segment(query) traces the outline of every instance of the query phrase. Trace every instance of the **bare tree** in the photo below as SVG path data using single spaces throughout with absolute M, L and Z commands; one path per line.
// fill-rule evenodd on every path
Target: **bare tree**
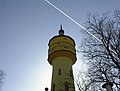
M 80 50 L 83 54 L 83 58 L 84 57 L 89 66 L 88 69 L 87 76 L 91 81 L 91 86 L 95 86 L 99 84 L 99 89 L 100 87 L 101 89 L 100 84 L 104 82 L 112 82 L 114 85 L 113 90 L 116 91 L 120 91 L 120 10 L 115 10 L 114 14 L 112 15 L 109 14 L 111 13 L 103 13 L 102 16 L 100 16 L 97 14 L 94 15 L 88 14 L 88 20 L 86 24 L 86 27 L 89 31 L 90 32 L 97 37 L 100 41 L 96 40 L 96 38 L 92 36 L 91 35 L 86 33 L 87 37 L 82 41 L 82 47 L 81 45 Z M 98 88 L 97 88 L 93 91 L 97 91 L 95 90 L 98 89 Z M 98 91 L 100 91 L 101 90 L 97 90 Z M 79 90 L 82 91 L 84 90 Z M 86 89 L 85 91 L 87 91 Z
M 1 88 L 3 81 L 4 73 L 1 69 L 0 71 L 0 88 Z
M 76 90 L 77 91 L 97 91 L 95 90 L 100 91 L 101 91 L 103 90 L 99 87 L 101 87 L 101 83 L 97 83 L 96 85 L 96 83 L 92 77 L 88 76 L 88 73 L 85 72 L 81 70 L 78 70 L 80 71 L 76 71 L 78 72 L 76 76 L 75 76 Z

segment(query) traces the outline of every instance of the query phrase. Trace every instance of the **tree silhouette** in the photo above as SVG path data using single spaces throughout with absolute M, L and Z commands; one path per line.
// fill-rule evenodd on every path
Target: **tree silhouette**
M 1 69 L 0 71 L 0 88 L 1 88 L 3 81 L 4 73 Z
M 100 41 L 96 40 L 94 37 L 89 34 L 85 33 L 85 35 L 87 35 L 83 41 L 82 40 L 82 44 L 80 47 L 80 52 L 82 52 L 85 62 L 87 62 L 88 66 L 89 66 L 88 69 L 86 76 L 87 76 L 85 79 L 89 80 L 90 83 L 87 83 L 87 86 L 90 85 L 88 89 L 87 87 L 88 90 L 79 90 L 82 91 L 91 91 L 91 86 L 96 86 L 96 88 L 94 88 L 94 91 L 100 91 L 101 87 L 100 87 L 103 82 L 111 82 L 114 84 L 113 91 L 120 91 L 120 10 L 115 10 L 113 15 L 108 12 L 102 14 L 101 16 L 97 14 L 93 15 L 89 13 L 87 19 L 88 17 L 87 22 L 85 25 L 88 31 L 95 35 Z M 98 89 L 97 87 L 98 86 Z

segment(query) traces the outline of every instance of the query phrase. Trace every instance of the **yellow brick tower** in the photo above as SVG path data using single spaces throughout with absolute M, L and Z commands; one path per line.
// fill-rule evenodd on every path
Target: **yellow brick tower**
M 61 29 L 59 31 L 59 35 L 55 36 L 54 37 L 50 39 L 48 46 L 49 46 L 48 55 L 48 61 L 53 67 L 52 78 L 51 87 L 51 91 L 75 91 L 74 81 L 73 74 L 72 66 L 76 61 L 76 56 L 75 43 L 74 41 L 70 36 L 64 35 L 64 31 L 61 25 Z

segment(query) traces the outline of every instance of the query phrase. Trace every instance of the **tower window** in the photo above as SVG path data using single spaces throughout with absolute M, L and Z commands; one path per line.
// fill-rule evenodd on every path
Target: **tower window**
M 69 91 L 68 83 L 66 81 L 65 84 L 65 91 Z
M 58 75 L 61 75 L 61 69 L 58 70 Z
M 60 42 L 57 42 L 57 44 L 60 44 Z
M 73 73 L 71 68 L 70 73 L 70 75 L 73 79 Z
M 52 52 L 54 50 L 53 47 L 50 51 Z
M 55 82 L 53 85 L 53 91 L 55 91 Z
M 65 45 L 64 48 L 68 49 L 67 45 L 66 47 Z
M 67 40 L 67 38 L 63 38 L 66 40 Z

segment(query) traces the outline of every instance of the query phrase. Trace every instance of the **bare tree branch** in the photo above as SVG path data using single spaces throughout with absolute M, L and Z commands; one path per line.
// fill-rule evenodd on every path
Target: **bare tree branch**
M 108 12 L 103 14 L 102 16 L 96 15 L 98 14 L 93 15 L 89 14 L 87 23 L 86 24 L 86 28 L 93 34 L 103 42 L 99 43 L 96 39 L 95 40 L 92 36 L 88 35 L 87 36 L 83 41 L 81 46 L 80 47 L 80 52 L 82 52 L 84 58 L 87 62 L 89 66 L 88 69 L 87 76 L 89 80 L 89 83 L 81 83 L 85 85 L 84 89 L 82 91 L 87 91 L 88 88 L 89 90 L 90 91 L 91 91 L 91 88 L 91 87 L 96 86 L 98 87 L 93 89 L 92 90 L 92 91 L 100 89 L 101 89 L 100 85 L 101 83 L 110 81 L 110 82 L 114 83 L 114 91 L 119 91 L 120 89 L 120 53 L 120 10 L 115 10 L 114 14 L 112 16 L 108 16 L 110 15 Z M 84 88 L 80 86 L 79 86 L 79 88 Z M 90 88 L 89 86 L 90 83 Z M 85 88 L 87 89 L 85 90 Z

